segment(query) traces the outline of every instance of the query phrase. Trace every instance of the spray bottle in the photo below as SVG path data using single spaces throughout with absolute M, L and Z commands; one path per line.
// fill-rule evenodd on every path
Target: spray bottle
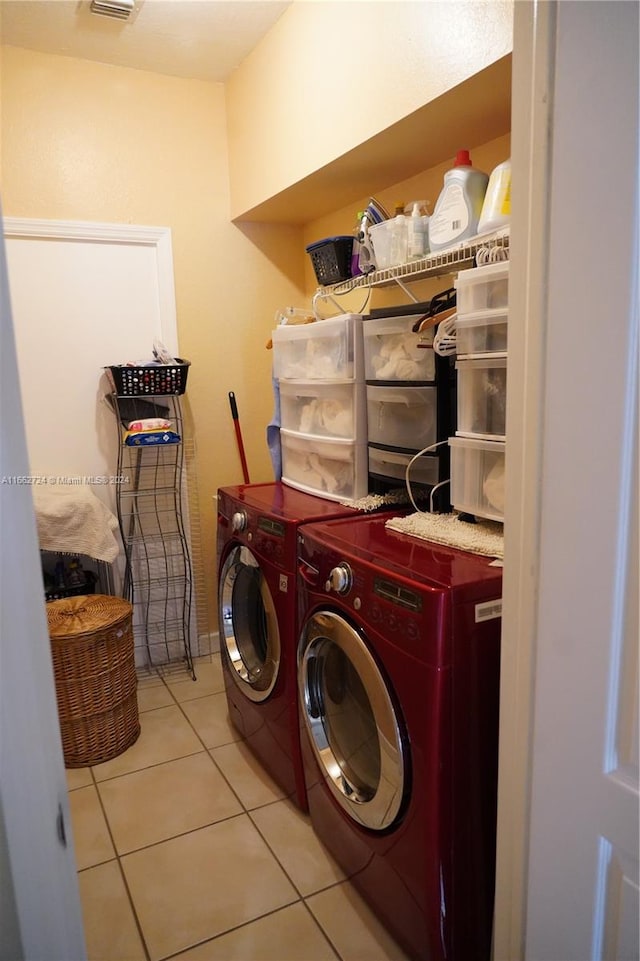
M 453 168 L 444 174 L 444 186 L 439 196 L 434 212 L 429 221 L 429 245 L 432 252 L 441 250 L 476 235 L 480 216 L 489 178 L 487 174 L 474 168 L 468 150 L 459 150 Z
M 419 201 L 413 203 L 411 214 L 408 220 L 408 232 L 407 255 L 409 261 L 422 258 L 425 254 L 427 249 L 426 240 L 426 230 L 425 217 L 421 214 Z
M 395 216 L 390 222 L 389 226 L 390 234 L 390 265 L 397 265 L 407 262 L 407 244 L 408 238 L 407 219 L 404 214 L 404 201 L 398 201 L 395 207 Z

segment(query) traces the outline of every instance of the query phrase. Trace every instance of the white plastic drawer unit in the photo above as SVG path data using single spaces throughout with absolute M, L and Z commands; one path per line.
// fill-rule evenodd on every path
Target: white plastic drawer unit
M 405 386 L 371 386 L 366 387 L 367 397 L 368 441 L 372 443 L 418 450 L 436 443 L 437 419 L 437 392 L 435 387 Z
M 503 309 L 480 311 L 462 316 L 458 315 L 456 319 L 456 350 L 458 358 L 497 353 L 506 353 L 508 342 L 507 334 L 508 318 L 508 309 Z
M 282 481 L 286 484 L 307 492 L 342 502 L 350 502 L 366 496 L 368 487 L 366 451 L 366 445 L 338 439 L 326 440 L 281 430 L 282 470 Z
M 310 435 L 364 440 L 366 436 L 366 423 L 363 398 L 359 392 L 364 392 L 364 385 L 354 381 L 322 383 L 313 381 L 301 383 L 283 380 L 279 382 L 281 418 L 281 428 Z
M 456 363 L 457 377 L 457 429 L 456 434 L 460 436 L 479 435 L 486 438 L 504 439 L 506 432 L 506 405 L 507 359 L 505 355 L 492 357 L 460 360 Z
M 450 498 L 453 506 L 459 511 L 502 522 L 504 518 L 504 490 L 505 452 L 506 446 L 504 442 L 457 437 L 449 439 L 451 454 L 450 472 L 451 476 Z
M 394 317 L 384 317 L 367 320 L 363 325 L 365 365 L 365 377 L 368 382 L 407 382 L 416 381 L 431 382 L 435 380 L 435 358 L 433 348 L 433 340 L 434 332 L 432 328 L 416 334 L 411 328 L 422 315 L 418 313 L 410 315 Z
M 362 377 L 362 319 L 360 315 L 347 314 L 302 325 L 280 325 L 272 332 L 274 376 L 280 380 L 342 380 Z
M 397 486 L 402 489 L 405 485 L 407 466 L 417 451 L 391 451 L 369 446 L 368 456 L 369 468 L 369 473 L 387 480 L 398 481 Z M 411 484 L 422 484 L 430 486 L 436 485 L 439 480 L 439 461 L 437 457 L 426 454 L 416 459 L 410 469 L 409 480 Z
M 508 308 L 509 298 L 509 261 L 504 261 L 462 271 L 458 274 L 454 284 L 456 291 L 456 307 L 458 315 L 463 315 L 483 310 Z

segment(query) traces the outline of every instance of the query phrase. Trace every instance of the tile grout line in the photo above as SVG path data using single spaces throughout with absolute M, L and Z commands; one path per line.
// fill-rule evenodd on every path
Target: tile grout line
M 294 905 L 301 903 L 339 961 L 343 961 L 341 954 L 308 905 L 307 898 L 336 887 L 343 882 L 338 880 L 304 896 L 252 816 L 252 812 L 287 800 L 287 797 L 277 798 L 252 808 L 247 807 L 211 753 L 215 748 L 208 748 L 183 708 L 183 702 L 177 700 L 165 678 L 157 674 L 159 680 L 171 696 L 173 704 L 164 707 L 176 706 L 197 738 L 216 769 L 242 809 L 241 813 L 222 818 L 122 854 L 118 851 L 100 791 L 100 784 L 189 757 L 199 755 L 203 751 L 194 751 L 176 758 L 147 765 L 134 771 L 126 772 L 98 781 L 94 772 L 94 766 L 89 766 L 91 776 L 112 845 L 115 857 L 81 869 L 85 871 L 116 860 L 147 961 L 151 961 L 150 953 L 127 881 L 122 862 L 123 857 L 143 851 L 179 837 L 183 837 L 208 827 L 245 815 L 288 880 L 297 896 L 295 900 L 217 934 L 164 957 L 161 961 L 165 961 L 197 946 L 215 941 L 222 936 L 240 929 Z M 229 741 L 215 747 L 224 747 L 231 744 L 246 743 L 246 738 L 239 741 Z M 226 692 L 211 692 L 198 698 L 189 698 L 188 702 L 212 695 Z M 211 664 L 213 655 L 209 654 Z M 141 714 L 150 713 L 144 710 Z
M 288 906 L 298 903 L 302 904 L 304 908 L 311 917 L 314 923 L 334 952 L 339 961 L 342 961 L 342 956 L 333 943 L 307 904 L 304 896 L 297 885 L 287 871 L 285 867 L 251 815 L 251 810 L 258 810 L 280 802 L 285 799 L 276 799 L 263 805 L 260 805 L 256 808 L 248 808 L 234 789 L 231 783 L 215 760 L 210 749 L 205 746 L 205 749 L 209 755 L 214 765 L 220 773 L 225 782 L 236 797 L 244 812 L 248 817 L 254 828 L 262 839 L 265 845 L 271 854 L 298 896 L 297 900 L 292 902 Z M 283 907 L 259 916 L 248 921 L 229 930 L 234 931 L 265 917 L 284 909 Z M 204 746 L 204 742 L 193 725 L 182 707 L 182 703 L 178 701 L 174 698 L 183 715 L 194 731 Z M 214 940 L 222 935 L 218 935 L 212 938 L 200 943 L 207 943 Z M 321 888 L 317 893 L 336 885 L 328 885 L 327 888 Z M 242 738 L 240 743 L 246 743 L 246 739 Z M 239 742 L 233 741 L 227 743 L 237 743 Z M 217 745 L 217 747 L 222 746 L 226 745 Z M 225 693 L 224 690 L 219 693 Z
M 311 909 L 307 902 L 306 897 L 303 901 L 304 908 L 307 912 L 316 926 L 323 935 L 334 952 L 338 961 L 345 961 L 345 960 L 330 936 L 327 931 L 325 931 L 323 927 Z
M 135 906 L 127 880 L 112 830 L 98 785 L 94 778 L 96 792 L 113 848 L 117 865 L 125 890 L 129 903 L 133 917 L 147 961 L 151 961 L 151 956 Z M 91 769 L 92 775 L 93 778 L 93 769 Z
M 121 855 L 118 850 L 112 831 L 104 804 L 100 793 L 99 784 L 137 773 L 137 771 L 126 772 L 113 778 L 108 778 L 98 782 L 95 776 L 93 767 L 90 767 L 91 776 L 105 821 L 114 852 L 120 875 L 122 879 L 135 922 L 147 960 L 151 961 L 150 953 L 135 906 L 131 891 L 127 882 L 122 861 L 122 857 L 142 851 L 166 842 L 175 838 L 182 837 L 207 827 L 244 815 L 248 817 L 249 821 L 262 837 L 241 798 L 237 794 L 223 772 L 217 764 L 210 751 L 205 745 L 202 739 L 182 707 L 182 702 L 177 701 L 170 687 L 163 678 L 160 679 L 169 692 L 174 702 L 200 742 L 203 748 L 203 751 L 194 752 L 183 757 L 195 756 L 203 752 L 208 755 L 209 759 L 229 788 L 242 809 L 241 813 L 209 822 L 205 825 L 202 825 L 189 831 L 182 832 L 169 838 L 165 838 L 161 840 L 126 853 Z M 301 895 L 296 886 L 276 857 L 264 838 L 263 839 L 268 849 L 274 857 L 276 861 L 283 871 L 298 896 L 297 899 L 282 907 L 266 913 L 228 930 L 220 933 L 212 938 L 207 939 L 197 944 L 204 944 L 215 940 L 222 935 L 245 926 L 286 907 L 299 902 L 304 903 Z M 198 945 L 194 944 L 175 952 L 166 958 L 173 957 Z M 149 765 L 143 768 L 139 768 L 138 771 L 147 770 L 159 766 L 164 763 L 171 763 L 170 760 L 153 765 Z M 82 870 L 86 870 L 100 865 L 92 865 Z M 108 863 L 113 859 L 109 859 L 102 863 Z M 175 758 L 174 760 L 179 760 L 182 758 Z
M 205 746 L 206 750 L 214 764 L 240 804 L 244 812 L 249 818 L 251 823 L 262 839 L 271 854 L 298 895 L 298 900 L 290 904 L 301 903 L 336 955 L 337 959 L 342 960 L 342 956 L 323 927 L 313 913 L 306 901 L 306 897 L 301 891 L 262 832 L 252 816 L 252 811 L 259 810 L 277 803 L 281 803 L 286 797 L 276 799 L 254 808 L 248 808 L 234 789 L 231 783 L 215 760 L 211 752 L 214 748 L 210 749 Z M 182 702 L 178 702 L 174 695 L 172 694 L 179 708 L 196 735 L 204 746 L 202 739 L 182 707 Z M 343 881 L 336 881 L 314 891 L 311 896 L 328 890 L 339 885 Z M 255 918 L 231 930 L 236 930 L 259 919 Z M 240 742 L 235 741 L 227 742 L 231 744 L 240 743 L 246 744 L 246 738 L 242 737 Z M 258 917 L 264 917 L 277 912 L 268 912 Z M 216 745 L 217 748 L 226 745 Z M 224 690 L 218 693 L 226 693 Z M 168 683 L 166 686 L 170 689 Z M 207 939 L 211 941 L 216 939 Z
M 210 938 L 206 938 L 201 941 L 189 946 L 188 948 L 183 948 L 178 951 L 159 959 L 159 961 L 171 961 L 172 958 L 178 957 L 187 951 L 203 945 L 210 944 L 222 937 L 228 934 L 234 933 L 256 922 L 284 911 L 296 904 L 302 902 L 298 900 L 266 912 L 259 916 L 236 925 Z M 337 954 L 339 961 L 342 961 L 341 955 Z

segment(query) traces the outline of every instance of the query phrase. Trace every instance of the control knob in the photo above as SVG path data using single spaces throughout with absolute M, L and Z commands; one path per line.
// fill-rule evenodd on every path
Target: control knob
M 346 563 L 342 563 L 331 570 L 328 578 L 325 584 L 325 589 L 329 592 L 333 590 L 338 594 L 346 594 L 351 588 L 353 580 L 352 572 L 350 566 Z
M 233 514 L 231 521 L 231 527 L 234 532 L 241 532 L 245 530 L 247 526 L 247 514 L 243 511 L 238 511 Z

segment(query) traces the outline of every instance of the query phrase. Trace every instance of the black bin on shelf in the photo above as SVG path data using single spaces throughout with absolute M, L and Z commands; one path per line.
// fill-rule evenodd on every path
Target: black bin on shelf
M 176 365 L 139 366 L 117 365 L 107 367 L 111 376 L 116 394 L 123 396 L 158 395 L 185 394 L 190 361 L 176 358 Z

